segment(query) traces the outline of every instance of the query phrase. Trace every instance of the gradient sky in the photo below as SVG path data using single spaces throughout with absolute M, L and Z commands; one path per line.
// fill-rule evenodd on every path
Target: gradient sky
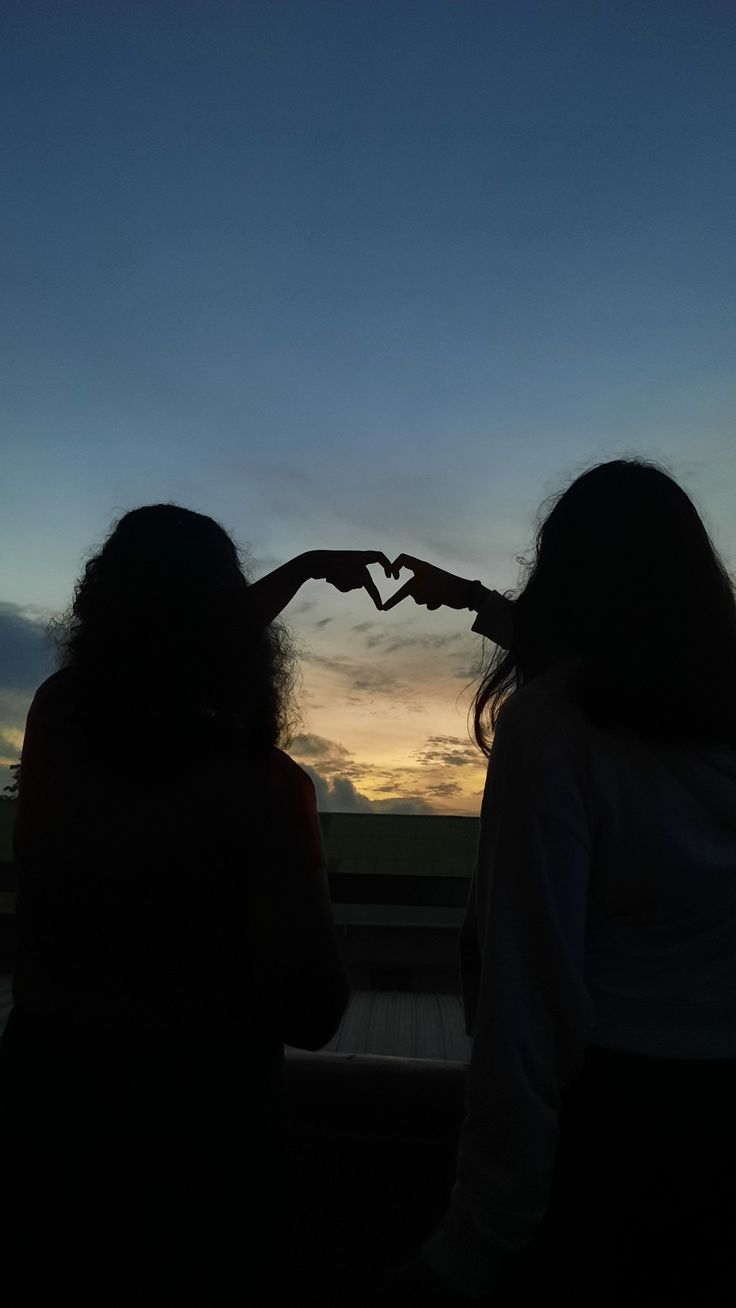
M 693 496 L 731 570 L 736 566 L 736 300 L 736 6 L 729 0 L 242 0 L 11 3 L 0 6 L 2 113 L 2 513 L 0 521 L 0 771 L 17 757 L 29 698 L 52 664 L 42 638 L 44 619 L 68 604 L 82 563 L 122 511 L 142 503 L 171 499 L 216 517 L 249 552 L 254 576 L 305 548 L 340 547 L 408 551 L 501 589 L 514 587 L 540 502 L 592 462 L 633 452 L 662 461 Z M 462 614 L 430 614 L 408 603 L 383 616 L 362 593 L 345 597 L 311 582 L 285 614 L 302 649 L 301 727 L 291 752 L 312 768 L 321 807 L 476 813 L 484 768 L 467 735 L 465 685 L 480 644 Z

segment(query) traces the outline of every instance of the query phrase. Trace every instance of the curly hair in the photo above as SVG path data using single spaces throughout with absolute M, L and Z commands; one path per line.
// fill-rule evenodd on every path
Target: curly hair
M 137 508 L 121 517 L 99 552 L 87 562 L 70 611 L 55 625 L 60 667 L 72 671 L 80 720 L 97 739 L 106 737 L 116 752 L 141 747 L 141 734 L 154 755 L 178 750 L 183 743 L 256 755 L 289 738 L 296 662 L 288 632 L 278 624 L 260 630 L 250 619 L 247 581 L 236 547 L 226 531 L 211 518 L 170 503 Z
M 501 705 L 516 688 L 563 658 L 576 660 L 570 693 L 588 718 L 602 726 L 670 746 L 736 744 L 736 604 L 733 585 L 693 503 L 681 487 L 659 466 L 641 459 L 621 459 L 589 468 L 553 501 L 538 529 L 534 555 L 515 605 L 515 636 L 511 651 L 497 650 L 482 672 L 473 708 L 475 739 L 486 755 Z

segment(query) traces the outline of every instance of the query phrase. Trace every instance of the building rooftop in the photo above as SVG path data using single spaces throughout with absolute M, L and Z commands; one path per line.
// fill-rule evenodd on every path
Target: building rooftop
M 342 813 L 320 813 L 329 873 L 470 878 L 474 866 L 479 826 L 479 818 L 429 815 Z M 0 864 L 8 865 L 13 861 L 12 833 L 16 807 L 16 802 L 0 800 Z
M 427 815 L 340 813 L 321 813 L 320 817 L 324 838 L 329 873 L 470 878 L 475 861 L 479 822 L 477 818 Z

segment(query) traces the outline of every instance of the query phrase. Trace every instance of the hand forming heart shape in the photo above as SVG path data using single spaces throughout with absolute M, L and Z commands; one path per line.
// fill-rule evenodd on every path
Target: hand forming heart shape
M 358 551 L 327 550 L 310 553 L 311 576 L 324 579 L 343 593 L 354 589 L 365 588 L 378 610 L 388 611 L 409 596 L 432 611 L 444 606 L 459 609 L 467 608 L 470 582 L 407 554 L 400 554 L 392 563 L 382 551 Z M 387 578 L 398 579 L 402 570 L 407 568 L 414 575 L 384 602 L 368 570 L 369 565 L 380 563 Z
M 417 604 L 424 605 L 431 611 L 444 606 L 462 610 L 468 606 L 469 589 L 474 583 L 407 554 L 400 554 L 391 565 L 391 574 L 397 580 L 402 569 L 406 568 L 414 574 L 411 579 L 403 584 L 383 605 L 384 612 L 391 609 L 408 597 L 412 597 Z

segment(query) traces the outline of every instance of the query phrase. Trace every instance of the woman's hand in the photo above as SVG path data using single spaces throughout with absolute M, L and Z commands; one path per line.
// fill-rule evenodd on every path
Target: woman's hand
M 309 576 L 314 579 L 324 579 L 343 593 L 360 588 L 365 588 L 378 610 L 383 608 L 381 597 L 368 570 L 368 564 L 380 563 L 384 570 L 386 577 L 392 577 L 392 566 L 386 555 L 379 551 L 360 551 L 323 550 L 308 552 L 305 557 L 308 562 Z
M 459 610 L 477 608 L 477 597 L 481 595 L 483 590 L 480 583 L 459 577 L 426 562 L 405 554 L 400 554 L 391 565 L 391 575 L 397 579 L 401 570 L 406 567 L 415 575 L 382 605 L 386 612 L 410 595 L 417 604 L 424 605 L 432 611 L 444 606 Z
M 379 610 L 383 607 L 380 595 L 368 571 L 368 564 L 381 563 L 387 577 L 391 577 L 391 565 L 386 555 L 379 551 L 314 550 L 306 552 L 294 558 L 249 586 L 248 591 L 250 612 L 255 625 L 265 627 L 276 619 L 306 581 L 323 578 L 343 592 L 364 587 Z

